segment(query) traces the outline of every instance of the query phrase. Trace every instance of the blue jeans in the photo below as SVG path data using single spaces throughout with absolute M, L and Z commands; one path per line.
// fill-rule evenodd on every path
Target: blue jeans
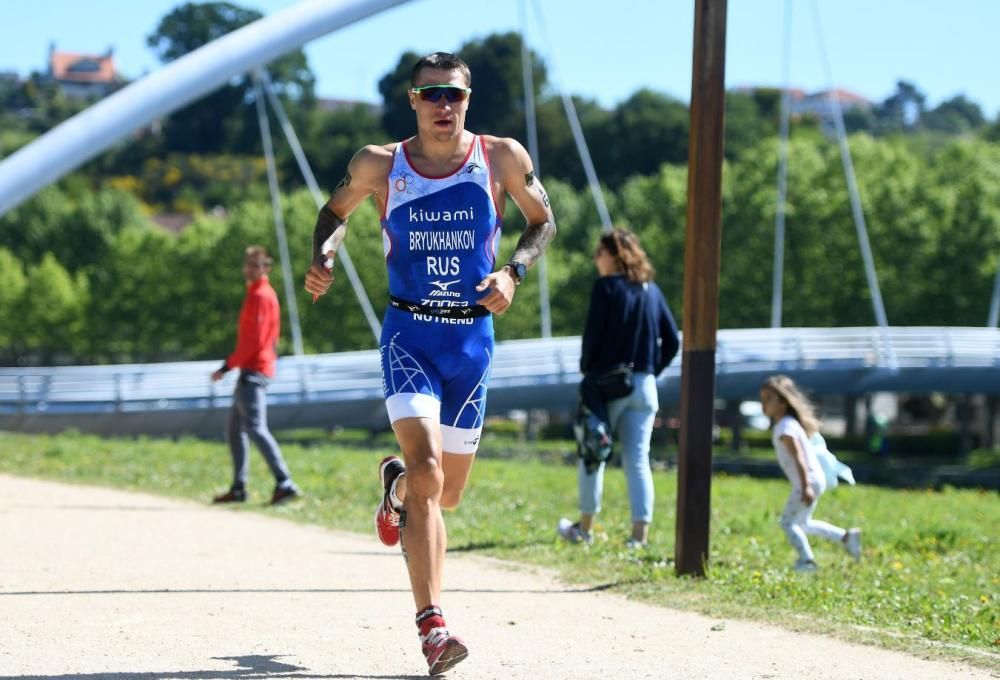
M 620 453 L 628 490 L 632 521 L 650 523 L 653 515 L 654 490 L 649 460 L 650 442 L 658 401 L 655 376 L 649 373 L 635 373 L 635 383 L 632 393 L 628 396 L 608 403 L 609 421 L 615 446 Z M 580 501 L 580 511 L 585 514 L 597 514 L 601 508 L 605 464 L 601 464 L 593 474 L 587 474 L 582 462 L 578 463 L 578 485 Z

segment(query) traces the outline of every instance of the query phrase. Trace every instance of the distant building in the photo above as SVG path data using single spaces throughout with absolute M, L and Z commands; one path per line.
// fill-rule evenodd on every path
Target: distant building
M 831 114 L 834 100 L 838 101 L 843 112 L 858 109 L 871 110 L 873 106 L 872 102 L 864 97 L 845 89 L 837 89 L 820 91 L 797 99 L 792 98 L 791 115 L 801 115 L 812 114 L 824 119 Z
M 872 110 L 874 103 L 862 96 L 848 90 L 840 88 L 809 93 L 799 88 L 789 88 L 790 116 L 795 117 L 805 115 L 814 115 L 822 119 L 828 118 L 832 112 L 831 108 L 834 97 L 839 101 L 841 109 L 845 112 L 856 109 Z M 734 87 L 734 91 L 750 95 L 759 90 L 763 90 L 781 93 L 781 88 L 750 86 Z
M 103 98 L 118 88 L 123 81 L 115 71 L 112 47 L 104 55 L 96 55 L 59 51 L 54 43 L 50 46 L 47 76 L 58 85 L 63 92 L 69 97 L 85 99 Z
M 193 222 L 194 216 L 187 213 L 159 213 L 151 216 L 152 222 L 164 230 L 174 233 L 179 233 Z
M 17 72 L 11 71 L 0 71 L 0 84 L 9 85 L 16 85 L 20 83 L 20 79 Z

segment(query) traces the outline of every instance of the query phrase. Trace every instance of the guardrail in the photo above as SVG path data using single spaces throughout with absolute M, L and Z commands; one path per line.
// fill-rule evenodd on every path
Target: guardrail
M 778 372 L 788 373 L 814 393 L 860 394 L 875 391 L 977 393 L 1000 394 L 1000 330 L 988 328 L 875 328 L 859 327 L 720 330 L 716 358 L 716 394 L 723 399 L 752 398 L 765 376 Z M 212 384 L 209 375 L 219 366 L 217 361 L 39 368 L 0 368 L 0 430 L 54 431 L 70 427 L 93 432 L 166 434 L 221 432 L 220 410 L 229 408 L 233 377 Z M 276 377 L 268 389 L 270 420 L 275 427 L 350 425 L 381 427 L 385 421 L 378 350 L 280 358 Z M 519 408 L 572 408 L 579 379 L 580 337 L 503 341 L 496 348 L 488 404 L 491 414 Z M 679 399 L 680 358 L 659 377 L 661 400 L 668 404 Z

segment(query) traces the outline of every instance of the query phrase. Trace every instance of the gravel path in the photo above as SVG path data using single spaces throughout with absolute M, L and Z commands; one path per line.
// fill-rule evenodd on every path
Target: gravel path
M 427 674 L 412 622 L 413 607 L 400 554 L 382 547 L 373 537 L 326 530 L 269 517 L 147 495 L 0 475 L 0 680 L 121 678 L 125 680 L 422 678 Z M 494 679 L 680 678 L 833 680 L 838 679 L 974 680 L 1000 677 L 998 673 L 785 630 L 761 624 L 719 619 L 632 602 L 616 595 L 564 586 L 548 573 L 463 554 L 451 554 L 447 563 L 445 609 L 452 627 L 468 641 L 471 656 L 449 674 L 449 678 Z

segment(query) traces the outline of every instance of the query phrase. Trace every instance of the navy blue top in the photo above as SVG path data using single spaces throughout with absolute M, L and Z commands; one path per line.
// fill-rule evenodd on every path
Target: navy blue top
M 632 364 L 635 371 L 658 374 L 667 367 L 678 351 L 679 345 L 677 326 L 661 291 L 654 282 L 643 284 L 630 282 L 621 274 L 598 278 L 593 286 L 583 339 L 580 368 L 583 373 L 610 369 L 622 364 Z

